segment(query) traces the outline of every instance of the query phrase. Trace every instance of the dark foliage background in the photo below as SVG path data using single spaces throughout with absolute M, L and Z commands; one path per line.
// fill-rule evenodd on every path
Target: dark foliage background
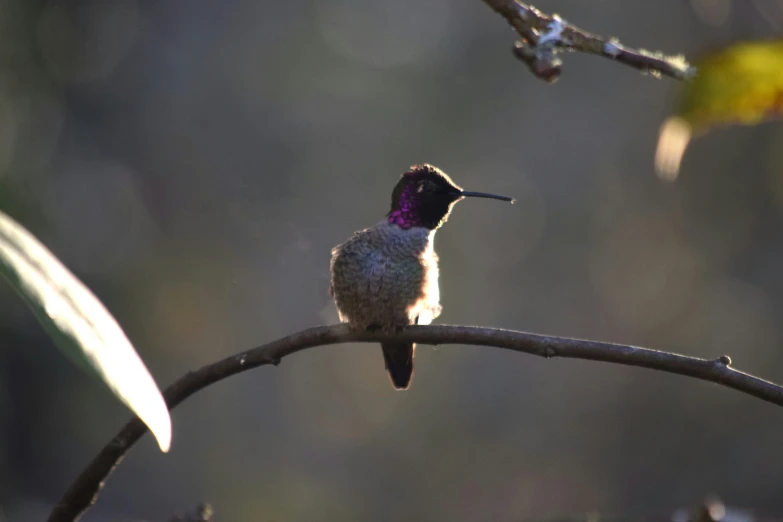
M 442 322 L 504 327 L 638 344 L 700 356 L 730 354 L 738 367 L 783 382 L 783 237 L 783 128 L 776 123 L 718 131 L 693 143 L 676 185 L 656 180 L 652 160 L 658 126 L 673 106 L 680 83 L 654 80 L 601 58 L 567 55 L 563 79 L 553 87 L 536 80 L 510 54 L 514 34 L 479 0 L 311 1 L 260 2 L 251 0 L 63 1 L 1 0 L 0 5 L 0 206 L 41 238 L 109 306 L 162 386 L 195 367 L 305 327 L 338 320 L 327 292 L 330 247 L 383 217 L 397 176 L 411 163 L 427 161 L 440 166 L 468 189 L 507 193 L 520 199 L 515 208 L 478 200 L 461 203 L 436 240 L 441 259 Z M 575 361 L 546 361 L 498 350 L 472 347 L 419 348 L 414 386 L 405 394 L 391 390 L 377 346 L 318 348 L 215 386 L 175 410 L 173 451 L 162 456 L 149 436 L 123 463 L 84 522 L 162 520 L 208 499 L 223 521 L 529 520 L 595 512 L 633 516 L 668 513 L 717 492 L 727 503 L 782 514 L 783 411 L 770 405 L 706 383 L 644 370 Z M 84 465 L 130 416 L 126 408 L 60 356 L 20 300 L 3 284 L 0 295 L 0 520 L 40 520 Z M 536 6 L 598 33 L 616 35 L 629 44 L 695 56 L 731 41 L 776 35 L 783 23 L 783 3 L 773 0 L 662 0 L 655 2 L 548 0 Z

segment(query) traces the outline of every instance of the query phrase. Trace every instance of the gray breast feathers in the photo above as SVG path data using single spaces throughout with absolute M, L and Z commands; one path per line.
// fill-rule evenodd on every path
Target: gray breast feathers
M 414 324 L 418 316 L 420 324 L 426 324 L 440 313 L 437 259 L 432 246 L 433 231 L 416 227 L 405 230 L 384 221 L 375 226 L 355 233 L 349 240 L 333 249 L 331 262 L 332 292 L 341 320 L 362 329 L 373 325 L 386 329 Z

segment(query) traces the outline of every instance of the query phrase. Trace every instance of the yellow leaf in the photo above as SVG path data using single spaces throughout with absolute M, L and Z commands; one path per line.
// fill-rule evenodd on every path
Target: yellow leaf
M 661 178 L 669 180 L 676 179 L 681 158 L 692 135 L 698 136 L 715 127 L 733 124 L 754 125 L 766 120 L 783 116 L 783 40 L 738 43 L 708 55 L 695 63 L 699 73 L 685 85 L 676 114 L 668 119 L 661 128 L 656 156 L 656 170 Z M 676 148 L 670 145 L 677 141 Z

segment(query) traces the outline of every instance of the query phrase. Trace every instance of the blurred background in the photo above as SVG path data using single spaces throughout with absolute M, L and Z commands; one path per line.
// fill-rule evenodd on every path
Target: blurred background
M 517 206 L 472 200 L 459 205 L 435 242 L 441 259 L 442 323 L 482 325 L 635 344 L 709 358 L 729 353 L 737 367 L 781 383 L 783 377 L 783 125 L 772 123 L 716 131 L 692 143 L 675 184 L 656 178 L 652 160 L 659 126 L 673 108 L 682 84 L 648 77 L 606 59 L 566 55 L 562 80 L 550 86 L 534 78 L 511 54 L 515 33 L 480 0 L 309 1 L 197 0 L 0 0 L 0 207 L 32 231 L 101 298 L 123 327 L 162 388 L 191 369 L 310 326 L 338 321 L 328 290 L 330 248 L 387 213 L 392 187 L 409 164 L 426 161 L 441 167 L 465 188 L 516 196 Z M 780 408 L 712 384 L 647 370 L 570 360 L 545 360 L 495 349 L 461 346 L 419 347 L 414 385 L 406 394 L 392 390 L 376 345 L 344 345 L 314 349 L 219 383 L 175 409 L 173 448 L 166 456 L 147 435 L 113 475 L 85 522 L 165 520 L 208 500 L 221 521 L 358 521 L 373 520 L 528 521 L 596 513 L 634 517 L 668 514 L 714 493 L 730 504 L 783 516 L 783 413 Z M 131 415 L 112 395 L 61 356 L 20 299 L 3 283 L 0 293 L 0 519 L 11 522 L 40 521 L 83 467 Z M 776 36 L 783 25 L 783 0 L 541 1 L 535 5 L 596 33 L 620 37 L 622 43 L 695 57 L 733 41 Z

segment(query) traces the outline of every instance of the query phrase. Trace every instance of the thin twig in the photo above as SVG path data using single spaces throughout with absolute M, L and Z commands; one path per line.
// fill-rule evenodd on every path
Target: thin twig
M 498 347 L 548 358 L 559 357 L 591 360 L 643 367 L 687 376 L 723 385 L 783 407 L 783 387 L 731 368 L 728 355 L 712 360 L 691 357 L 632 346 L 534 334 L 516 331 L 476 327 L 442 325 L 412 326 L 397 334 L 377 332 L 352 332 L 345 324 L 310 328 L 230 357 L 188 373 L 166 389 L 163 395 L 171 410 L 193 394 L 218 381 L 253 368 L 270 364 L 278 364 L 283 357 L 305 349 L 317 346 L 353 342 L 381 342 L 392 338 L 429 345 L 450 344 L 477 345 Z M 71 522 L 78 519 L 94 502 L 105 481 L 127 452 L 148 429 L 135 417 L 107 444 L 72 484 L 49 517 L 49 522 Z
M 487 5 L 507 20 L 522 39 L 515 44 L 514 54 L 521 60 L 526 63 L 535 76 L 549 82 L 554 82 L 559 78 L 561 71 L 561 61 L 558 54 L 563 51 L 576 51 L 606 57 L 655 76 L 665 75 L 676 79 L 683 80 L 691 78 L 696 72 L 682 56 L 666 56 L 662 53 L 624 47 L 616 38 L 604 38 L 587 32 L 567 22 L 556 14 L 550 16 L 541 12 L 534 7 L 515 0 L 483 0 Z

